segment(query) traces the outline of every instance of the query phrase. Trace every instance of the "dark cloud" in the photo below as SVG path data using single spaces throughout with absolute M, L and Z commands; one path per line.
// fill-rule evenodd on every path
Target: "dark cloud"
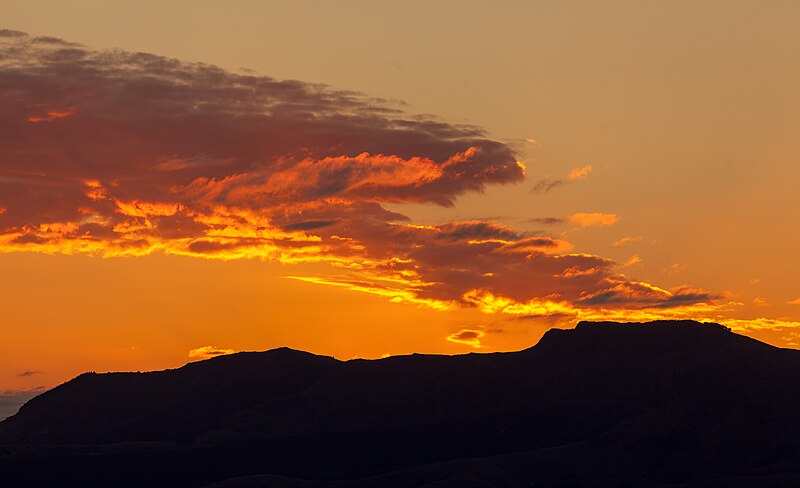
M 437 237 L 441 239 L 449 239 L 453 240 L 462 239 L 518 239 L 521 235 L 514 229 L 491 222 L 477 221 L 469 221 L 467 222 L 452 222 L 440 225 L 435 227 L 438 232 Z
M 563 185 L 565 181 L 561 179 L 555 180 L 549 180 L 546 179 L 538 181 L 530 190 L 531 193 L 542 194 L 546 193 L 553 189 Z
M 565 303 L 571 307 L 600 308 L 610 305 L 620 309 L 669 308 L 691 303 L 711 301 L 714 297 L 706 292 L 669 291 L 643 283 L 633 282 L 615 272 L 614 261 L 587 254 L 568 254 L 569 243 L 549 237 L 527 237 L 500 226 L 478 226 L 476 222 L 455 222 L 434 226 L 417 226 L 409 224 L 395 224 L 372 220 L 349 224 L 348 239 L 328 250 L 332 255 L 347 256 L 351 245 L 359 248 L 351 254 L 363 258 L 355 268 L 361 281 L 355 286 L 353 278 L 340 277 L 333 282 L 364 291 L 371 281 L 374 293 L 391 296 L 385 283 L 404 283 L 395 296 L 399 301 L 408 293 L 417 299 L 456 303 L 466 306 L 480 306 L 484 296 L 502 297 L 518 304 L 538 300 Z M 553 310 L 553 314 L 575 313 L 571 311 Z M 323 229 L 321 242 L 329 242 Z
M 547 217 L 542 218 L 536 218 L 528 219 L 527 222 L 540 224 L 545 225 L 553 225 L 562 224 L 566 222 L 566 218 Z
M 0 29 L 0 37 L 25 37 L 28 35 L 27 34 L 23 32 L 6 29 Z
M 687 304 L 712 301 L 716 296 L 710 292 L 683 287 L 673 289 L 669 295 L 665 295 L 664 291 L 646 283 L 628 282 L 618 282 L 606 289 L 595 292 L 585 291 L 582 297 L 574 302 L 580 305 L 602 306 L 615 305 L 623 305 L 628 306 L 635 304 L 642 308 L 648 307 L 663 308 L 675 307 L 685 303 Z
M 53 38 L 35 38 L 5 31 L 0 36 L 0 251 L 87 253 L 109 256 L 159 252 L 225 259 L 258 258 L 284 262 L 328 262 L 347 275 L 327 281 L 391 297 L 442 306 L 453 304 L 524 314 L 511 306 L 539 301 L 589 308 L 677 307 L 709 299 L 703 292 L 674 292 L 641 285 L 615 273 L 613 261 L 587 254 L 570 254 L 568 242 L 541 235 L 535 236 L 489 221 L 450 222 L 437 225 L 413 225 L 405 215 L 385 209 L 385 203 L 401 202 L 452 205 L 458 196 L 494 184 L 520 182 L 525 174 L 511 146 L 489 139 L 481 129 L 406 114 L 397 106 L 356 93 L 313 84 L 230 72 L 209 65 L 184 62 L 144 53 L 95 51 Z M 589 166 L 573 170 L 568 179 L 583 178 L 590 170 Z M 543 192 L 563 183 L 557 180 L 544 182 Z M 552 225 L 563 221 L 548 217 L 537 222 Z
M 541 180 L 532 187 L 530 191 L 531 193 L 544 194 L 555 188 L 559 187 L 567 183 L 586 178 L 592 171 L 592 165 L 584 165 L 586 166 L 574 168 L 569 172 L 565 178 L 552 180 L 546 179 Z
M 87 215 L 102 215 L 115 224 L 122 220 L 117 212 L 109 212 L 107 201 L 136 201 L 181 202 L 187 209 L 204 210 L 215 205 L 245 205 L 269 209 L 290 201 L 307 201 L 333 197 L 375 201 L 424 202 L 451 205 L 458 194 L 480 190 L 487 184 L 520 181 L 524 174 L 510 146 L 487 139 L 481 129 L 410 116 L 360 94 L 297 81 L 279 81 L 268 77 L 234 74 L 209 65 L 186 63 L 149 54 L 115 51 L 95 52 L 50 38 L 34 38 L 14 34 L 0 43 L 0 146 L 4 155 L 0 179 L 0 204 L 6 209 L 0 221 L 6 228 L 85 219 Z M 97 182 L 106 198 L 87 199 L 86 181 Z
M 330 226 L 337 222 L 334 220 L 310 220 L 308 221 L 303 221 L 285 225 L 284 224 L 283 229 L 288 231 L 301 230 L 312 230 Z
M 22 377 L 28 377 L 39 374 L 43 374 L 43 372 L 38 370 L 33 370 L 29 371 L 24 371 L 17 374 L 17 376 Z
M 486 334 L 480 330 L 462 329 L 462 330 L 452 334 L 447 337 L 447 340 L 452 342 L 469 345 L 475 348 L 480 348 L 482 345 L 480 339 Z

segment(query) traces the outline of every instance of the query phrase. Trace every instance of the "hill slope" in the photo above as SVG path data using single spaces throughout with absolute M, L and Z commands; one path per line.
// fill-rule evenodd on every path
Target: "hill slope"
M 722 326 L 685 321 L 632 324 L 583 322 L 572 330 L 550 330 L 535 347 L 520 352 L 455 356 L 417 355 L 345 362 L 286 349 L 221 357 L 168 371 L 148 373 L 85 374 L 32 400 L 15 415 L 0 424 L 0 445 L 7 445 L 0 467 L 9 483 L 29 483 L 37 476 L 79 486 L 196 486 L 247 475 L 272 475 L 228 482 L 219 486 L 323 486 L 309 480 L 351 480 L 325 486 L 419 486 L 423 477 L 430 486 L 526 486 L 532 480 L 548 485 L 592 484 L 653 485 L 741 479 L 796 480 L 800 465 L 800 351 L 779 349 L 730 332 Z

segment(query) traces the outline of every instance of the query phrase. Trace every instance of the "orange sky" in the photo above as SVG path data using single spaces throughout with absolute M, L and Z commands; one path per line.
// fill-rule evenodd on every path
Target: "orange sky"
M 33 388 L 53 386 L 85 370 L 144 370 L 176 366 L 204 354 L 288 346 L 343 358 L 419 352 L 450 353 L 520 349 L 532 345 L 549 326 L 571 326 L 577 319 L 645 319 L 661 317 L 712 319 L 778 346 L 799 347 L 800 277 L 795 266 L 800 205 L 794 197 L 800 150 L 800 55 L 800 6 L 792 2 L 707 2 L 702 4 L 637 2 L 404 3 L 391 8 L 366 2 L 268 3 L 168 2 L 138 2 L 133 7 L 86 0 L 78 6 L 52 1 L 8 1 L 3 6 L 4 27 L 11 30 L 0 37 L 0 104 L 0 293 L 4 312 L 0 350 L 0 392 L 12 396 Z

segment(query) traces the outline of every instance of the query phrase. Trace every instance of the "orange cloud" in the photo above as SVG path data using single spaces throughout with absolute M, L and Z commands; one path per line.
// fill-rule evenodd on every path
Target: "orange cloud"
M 572 180 L 571 181 L 585 178 L 591 173 L 592 169 L 592 165 L 585 165 L 585 166 L 577 168 L 572 169 L 568 175 L 568 180 Z
M 670 276 L 672 276 L 680 274 L 685 273 L 687 269 L 687 265 L 683 264 L 679 264 L 677 263 L 672 265 L 665 270 L 665 273 Z
M 463 329 L 446 337 L 446 340 L 456 343 L 465 344 L 477 349 L 483 347 L 480 340 L 485 334 L 483 331 L 470 329 Z
M 681 306 L 664 308 L 655 302 L 648 304 L 644 302 L 640 308 L 618 308 L 611 306 L 602 306 L 590 308 L 578 306 L 567 301 L 541 300 L 533 300 L 522 302 L 483 291 L 474 290 L 465 294 L 465 298 L 474 302 L 482 312 L 493 314 L 503 314 L 521 318 L 550 319 L 569 325 L 581 320 L 608 321 L 624 321 L 679 320 L 688 319 L 713 321 L 743 332 L 767 329 L 781 330 L 800 327 L 800 323 L 762 318 L 749 320 L 730 318 L 724 314 L 731 311 L 732 304 L 716 304 L 704 302 L 688 302 Z M 658 291 L 667 296 L 679 296 L 687 290 L 677 289 L 671 292 L 666 290 Z
M 644 238 L 640 236 L 627 236 L 613 242 L 611 247 L 622 247 L 634 244 L 639 242 Z
M 607 213 L 578 213 L 571 215 L 568 219 L 568 221 L 581 227 L 599 227 L 612 226 L 619 220 L 617 214 Z
M 592 170 L 592 165 L 587 165 L 582 167 L 572 169 L 567 175 L 566 179 L 544 179 L 539 181 L 531 188 L 530 193 L 545 194 L 556 188 L 560 187 L 569 182 L 585 178 Z
M 487 138 L 482 130 L 408 115 L 363 96 L 299 82 L 230 73 L 216 67 L 181 62 L 147 54 L 97 52 L 73 45 L 69 59 L 54 54 L 55 44 L 34 43 L 27 35 L 0 39 L 0 82 L 14 89 L 2 92 L 1 133 L 20 135 L 3 139 L 4 149 L 16 156 L 0 163 L 0 251 L 131 256 L 159 253 L 220 260 L 255 259 L 281 263 L 328 263 L 329 274 L 294 279 L 378 295 L 390 300 L 443 310 L 469 306 L 492 313 L 546 316 L 588 316 L 613 311 L 642 314 L 645 309 L 686 309 L 715 301 L 717 295 L 701 290 L 662 288 L 619 275 L 613 261 L 585 253 L 571 253 L 572 244 L 563 239 L 528 233 L 495 222 L 471 220 L 417 226 L 406 216 L 386 208 L 386 202 L 411 202 L 452 206 L 459 195 L 525 179 L 525 169 L 510 146 Z M 80 107 L 80 115 L 58 117 L 58 124 L 30 124 L 25 117 L 41 107 Z M 618 220 L 616 214 L 578 213 L 567 220 L 582 227 L 612 225 Z M 585 177 L 592 169 L 589 165 L 571 171 L 569 179 Z M 539 223 L 558 223 L 560 219 L 543 219 Z
M 51 122 L 55 120 L 60 119 L 66 118 L 72 116 L 76 112 L 76 107 L 71 107 L 61 110 L 49 110 L 41 115 L 30 115 L 26 117 L 27 122 L 34 123 L 47 122 Z
M 510 241 L 499 240 L 495 241 L 504 244 L 495 250 L 495 252 L 502 253 L 520 253 L 528 255 L 533 253 L 556 254 L 564 254 L 572 249 L 572 244 L 566 241 L 549 237 L 527 237 Z M 476 244 L 485 242 L 487 241 L 469 241 Z
M 796 348 L 800 347 L 800 332 L 791 332 L 784 336 L 780 338 L 785 342 L 787 346 L 791 347 Z
M 188 357 L 194 359 L 207 359 L 218 356 L 225 355 L 233 354 L 238 352 L 232 349 L 219 348 L 214 346 L 207 346 L 209 345 L 191 349 L 188 353 Z
M 626 262 L 621 265 L 621 267 L 626 268 L 631 267 L 642 262 L 642 260 L 638 255 L 634 255 L 629 258 Z
M 124 202 L 117 200 L 116 204 L 119 214 L 132 217 L 142 217 L 144 218 L 160 216 L 174 216 L 184 207 L 178 203 L 145 202 L 134 200 L 130 202 Z

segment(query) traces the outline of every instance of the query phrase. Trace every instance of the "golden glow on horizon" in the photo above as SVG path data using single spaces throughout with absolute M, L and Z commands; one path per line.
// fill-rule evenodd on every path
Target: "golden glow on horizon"
M 38 252 L 46 254 L 90 254 L 104 257 L 145 256 L 155 253 L 178 255 L 225 261 L 247 259 L 274 261 L 286 264 L 321 263 L 358 273 L 353 279 L 336 279 L 313 276 L 286 276 L 291 279 L 310 283 L 330 285 L 383 297 L 394 303 L 408 303 L 440 311 L 447 311 L 459 306 L 476 307 L 485 314 L 493 314 L 577 320 L 607 320 L 640 321 L 663 319 L 688 319 L 716 321 L 741 332 L 794 327 L 799 323 L 788 320 L 759 318 L 741 319 L 723 316 L 720 312 L 731 310 L 734 302 L 723 304 L 692 303 L 668 307 L 609 308 L 604 306 L 577 306 L 564 300 L 550 299 L 537 299 L 521 302 L 485 290 L 475 289 L 464 293 L 459 301 L 424 297 L 423 289 L 431 284 L 422 280 L 412 268 L 386 272 L 383 268 L 392 269 L 391 264 L 414 265 L 413 260 L 399 258 L 377 261 L 369 259 L 359 253 L 364 247 L 353 243 L 351 239 L 333 235 L 330 241 L 347 243 L 346 248 L 356 252 L 350 255 L 338 255 L 335 246 L 328 245 L 318 236 L 301 231 L 286 232 L 273 226 L 268 218 L 257 216 L 253 211 L 216 206 L 213 214 L 188 214 L 197 221 L 213 226 L 204 237 L 162 240 L 141 236 L 138 231 L 153 229 L 150 219 L 162 216 L 173 216 L 186 210 L 181 205 L 139 201 L 125 202 L 114 200 L 116 207 L 121 215 L 135 218 L 113 226 L 119 239 L 107 242 L 74 235 L 79 226 L 73 222 L 41 224 L 37 229 L 28 228 L 23 232 L 0 235 L 0 252 Z M 497 252 L 562 252 L 572 247 L 568 242 L 557 240 L 548 241 L 535 238 L 518 241 L 496 239 L 467 240 L 468 245 L 498 244 Z M 631 285 L 667 298 L 674 296 L 671 291 L 643 281 L 630 281 Z M 598 273 L 598 268 L 568 268 L 559 276 L 577 278 Z M 400 223 L 398 227 L 439 234 L 444 231 L 440 227 Z M 294 247 L 283 247 L 270 243 L 271 238 L 300 243 Z M 42 239 L 41 243 L 16 241 L 26 235 L 36 235 Z M 570 254 L 556 254 L 555 258 L 594 257 L 583 253 Z M 211 247 L 212 251 L 192 249 L 192 245 L 200 242 Z M 93 190 L 102 190 L 102 185 L 88 180 L 85 185 Z M 634 256 L 621 266 L 628 267 L 639 262 L 638 256 Z M 256 239 L 252 245 L 239 245 L 239 238 Z M 108 198 L 105 193 L 89 193 L 88 198 Z M 127 246 L 127 242 L 143 240 L 148 241 L 145 245 Z M 484 277 L 495 277 L 493 272 L 485 272 Z M 598 214 L 583 214 L 594 220 Z

